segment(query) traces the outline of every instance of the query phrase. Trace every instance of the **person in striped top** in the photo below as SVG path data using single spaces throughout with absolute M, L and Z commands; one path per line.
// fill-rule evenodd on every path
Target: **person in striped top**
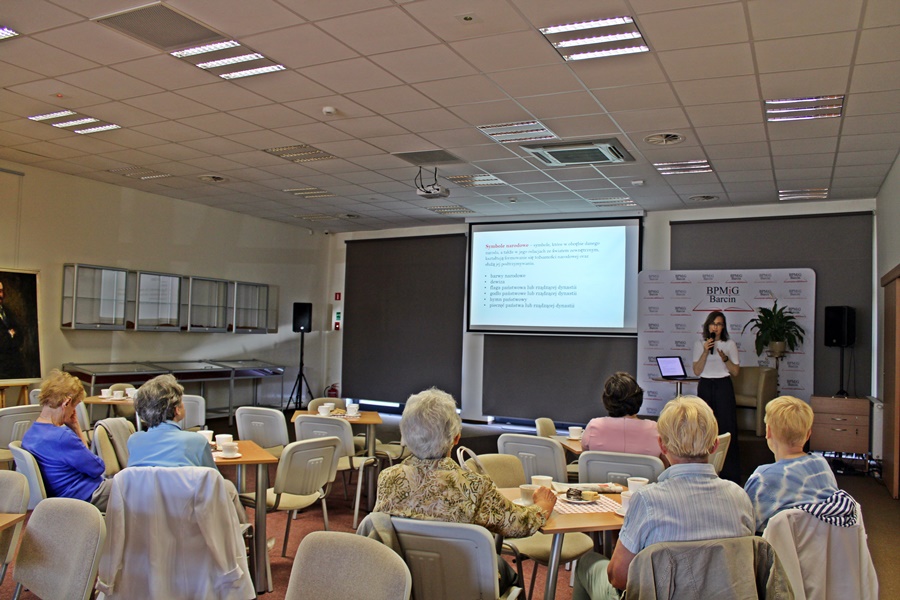
M 757 533 L 764 530 L 770 518 L 782 510 L 803 505 L 820 503 L 830 499 L 838 490 L 837 482 L 828 462 L 821 455 L 805 453 L 803 448 L 811 434 L 814 415 L 810 406 L 801 399 L 790 396 L 781 396 L 769 402 L 765 407 L 766 437 L 768 446 L 775 456 L 776 462 L 758 467 L 745 484 L 745 489 L 753 505 Z

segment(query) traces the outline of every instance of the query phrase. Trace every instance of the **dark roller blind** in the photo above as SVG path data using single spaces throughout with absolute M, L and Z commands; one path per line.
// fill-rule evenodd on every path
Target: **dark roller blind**
M 466 263 L 466 236 L 456 235 L 348 241 L 346 258 L 342 368 L 342 394 L 346 397 L 403 402 L 411 394 L 436 385 L 460 400 Z
M 861 213 L 768 218 L 680 222 L 671 222 L 671 266 L 672 270 L 689 269 L 729 269 L 812 268 L 816 274 L 816 293 L 814 390 L 817 395 L 831 395 L 839 390 L 840 348 L 824 346 L 824 314 L 826 306 L 852 306 L 856 312 L 856 344 L 846 350 L 845 388 L 851 395 L 862 396 L 871 394 L 872 295 L 873 279 L 873 230 L 874 216 L 869 212 Z
M 485 335 L 484 344 L 483 413 L 489 415 L 532 419 L 547 416 L 555 421 L 581 423 L 606 414 L 601 399 L 602 383 L 616 371 L 636 372 L 637 340 L 633 337 L 583 337 L 559 336 Z

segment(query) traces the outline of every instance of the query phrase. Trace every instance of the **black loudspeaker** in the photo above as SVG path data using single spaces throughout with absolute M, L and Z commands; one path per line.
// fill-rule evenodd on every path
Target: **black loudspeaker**
M 825 309 L 825 345 L 832 347 L 845 347 L 852 346 L 855 342 L 856 327 L 855 326 L 855 311 L 853 307 L 847 306 L 827 306 Z
M 311 329 L 312 303 L 305 303 L 295 302 L 293 305 L 293 332 L 309 332 Z

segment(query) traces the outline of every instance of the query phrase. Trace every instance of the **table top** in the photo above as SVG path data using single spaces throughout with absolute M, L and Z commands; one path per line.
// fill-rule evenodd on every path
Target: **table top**
M 582 447 L 580 438 L 576 439 L 570 438 L 566 436 L 554 436 L 554 439 L 560 442 L 564 449 L 576 455 L 580 454 L 584 451 Z
M 554 510 L 550 517 L 540 531 L 547 534 L 600 531 L 612 531 L 621 529 L 624 518 L 612 512 L 561 514 Z M 520 497 L 520 492 L 518 488 L 501 488 L 500 491 L 508 498 L 513 500 Z M 620 494 L 605 494 L 617 502 L 621 501 Z
M 214 460 L 217 466 L 230 465 L 272 464 L 278 463 L 278 458 L 265 450 L 252 440 L 235 440 L 238 445 L 238 453 L 242 455 L 238 458 L 223 458 L 218 453 L 214 455 Z
M 26 516 L 25 512 L 21 514 L 13 513 L 0 513 L 0 531 L 4 530 L 11 527 L 24 520 Z
M 335 416 L 331 418 L 341 418 L 347 421 L 352 425 L 375 425 L 382 424 L 383 421 L 380 415 L 377 411 L 359 411 L 359 417 L 347 417 Z M 305 410 L 298 410 L 294 412 L 290 422 L 294 422 L 298 416 L 319 416 L 317 412 L 313 413 Z
M 660 376 L 653 376 L 649 378 L 655 382 L 664 382 L 675 383 L 690 382 L 692 383 L 700 381 L 700 377 L 693 376 L 689 376 L 682 378 L 678 379 L 674 379 L 664 378 Z
M 126 397 L 125 398 L 117 399 L 110 397 L 92 396 L 88 396 L 83 399 L 84 404 L 103 405 L 132 405 L 135 399 Z

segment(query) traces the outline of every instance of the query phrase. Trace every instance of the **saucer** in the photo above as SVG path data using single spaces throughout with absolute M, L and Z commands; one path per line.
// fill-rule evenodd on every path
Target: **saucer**
M 626 515 L 625 509 L 621 507 L 619 508 L 618 508 L 614 511 L 615 513 L 616 514 L 622 517 L 625 517 Z
M 581 437 L 567 437 L 568 440 L 577 441 L 579 441 L 583 438 Z
M 225 456 L 223 452 L 218 451 L 213 453 L 213 457 L 219 459 L 229 460 L 243 457 L 241 453 L 237 453 L 232 456 Z
M 102 399 L 110 399 L 114 397 L 111 395 L 101 395 L 97 396 Z
M 597 500 L 586 500 L 570 499 L 563 495 L 558 498 L 565 502 L 575 504 L 588 504 L 597 502 Z

